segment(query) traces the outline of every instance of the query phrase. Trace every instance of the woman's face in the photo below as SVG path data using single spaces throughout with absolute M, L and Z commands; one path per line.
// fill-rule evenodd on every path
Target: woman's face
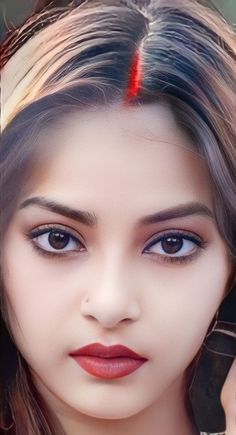
M 178 396 L 185 370 L 198 351 L 213 317 L 226 292 L 226 282 L 232 269 L 224 242 L 217 229 L 213 214 L 213 202 L 207 170 L 203 161 L 194 151 L 189 139 L 178 127 L 169 108 L 161 104 L 135 108 L 105 109 L 95 113 L 77 113 L 60 122 L 51 134 L 46 137 L 50 156 L 36 181 L 22 198 L 5 235 L 3 261 L 4 280 L 9 303 L 11 327 L 18 347 L 29 366 L 37 385 L 49 400 L 66 405 L 72 410 L 100 418 L 119 419 L 133 415 L 164 398 L 168 390 Z M 97 342 L 107 345 L 124 344 L 148 360 L 132 373 L 118 378 L 104 379 L 86 372 L 70 355 L 75 349 Z M 87 220 L 81 212 L 90 214 Z

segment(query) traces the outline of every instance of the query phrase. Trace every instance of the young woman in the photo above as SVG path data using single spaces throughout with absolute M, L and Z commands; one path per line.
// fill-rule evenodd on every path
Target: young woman
M 155 435 L 193 435 L 201 433 L 235 433 L 234 400 L 235 353 L 236 231 L 236 44 L 234 30 L 218 12 L 197 1 L 172 0 L 144 2 L 91 0 L 72 2 L 67 6 L 46 9 L 34 15 L 6 39 L 3 49 L 2 79 L 1 210 L 1 426 L 5 433 L 23 435 L 119 435 L 124 433 Z

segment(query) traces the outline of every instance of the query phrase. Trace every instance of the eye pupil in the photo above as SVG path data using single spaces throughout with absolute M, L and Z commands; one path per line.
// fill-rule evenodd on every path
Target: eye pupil
M 182 238 L 178 237 L 169 237 L 165 239 L 162 242 L 162 247 L 165 252 L 169 254 L 173 254 L 177 252 L 181 249 L 183 245 L 183 241 Z
M 51 231 L 48 239 L 51 246 L 55 249 L 63 249 L 68 244 L 70 235 L 56 231 Z

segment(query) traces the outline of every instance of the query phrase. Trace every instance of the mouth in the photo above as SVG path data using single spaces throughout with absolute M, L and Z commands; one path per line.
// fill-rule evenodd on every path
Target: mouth
M 135 371 L 147 361 L 147 358 L 141 356 L 132 350 L 122 345 L 105 346 L 99 343 L 93 343 L 70 353 L 70 356 L 74 358 L 77 363 L 88 373 L 96 377 L 106 379 L 113 379 L 123 377 Z

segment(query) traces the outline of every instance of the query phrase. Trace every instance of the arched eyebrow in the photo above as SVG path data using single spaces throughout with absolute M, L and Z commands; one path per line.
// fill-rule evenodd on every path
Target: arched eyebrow
M 36 205 L 42 208 L 64 216 L 81 223 L 86 225 L 90 227 L 94 227 L 97 226 L 97 218 L 94 213 L 86 211 L 74 209 L 70 207 L 49 199 L 42 197 L 32 197 L 27 199 L 20 204 L 19 209 L 25 208 L 31 205 Z
M 197 202 L 193 202 L 189 203 L 181 204 L 177 206 L 159 211 L 153 214 L 148 215 L 141 218 L 137 221 L 137 226 L 145 226 L 169 220 L 175 219 L 192 215 L 199 215 L 210 218 L 215 220 L 213 212 L 205 205 L 201 203 Z M 95 214 L 91 212 L 72 208 L 52 200 L 42 197 L 32 197 L 27 199 L 20 204 L 19 209 L 25 208 L 31 205 L 36 205 L 42 208 L 69 218 L 90 227 L 94 227 L 98 225 L 98 220 Z
M 205 205 L 201 203 L 197 202 L 191 202 L 189 203 L 181 204 L 177 206 L 159 211 L 159 212 L 143 217 L 139 221 L 139 225 L 147 225 L 162 222 L 168 220 L 194 215 L 198 215 L 210 218 L 215 220 L 214 213 Z

